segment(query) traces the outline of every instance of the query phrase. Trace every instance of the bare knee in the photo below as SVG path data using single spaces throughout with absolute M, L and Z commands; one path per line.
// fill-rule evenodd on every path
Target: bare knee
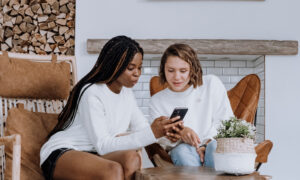
M 135 171 L 139 169 L 141 165 L 141 158 L 138 152 L 137 152 L 133 150 L 131 151 L 129 151 L 125 153 L 124 158 L 124 162 L 123 166 L 125 177 L 132 175 Z
M 109 175 L 111 178 L 112 179 L 124 179 L 124 174 L 123 170 L 122 165 L 116 162 L 112 162 L 111 164 L 110 162 L 109 169 L 111 169 L 111 173 L 109 173 Z
M 112 161 L 111 162 L 107 164 L 107 168 L 103 169 L 99 169 L 97 175 L 98 176 L 94 179 L 117 180 L 123 180 L 124 178 L 124 174 L 123 170 L 122 165 L 116 162 Z

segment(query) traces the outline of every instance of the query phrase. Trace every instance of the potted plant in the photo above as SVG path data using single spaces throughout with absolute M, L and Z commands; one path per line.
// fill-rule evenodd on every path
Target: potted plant
M 217 148 L 214 154 L 215 169 L 218 171 L 222 171 L 227 173 L 239 175 L 240 174 L 251 174 L 254 170 L 256 154 L 254 146 L 255 132 L 255 127 L 249 123 L 244 120 L 238 119 L 235 117 L 233 117 L 228 120 L 223 120 L 220 127 L 218 128 L 218 132 L 215 138 L 217 142 Z

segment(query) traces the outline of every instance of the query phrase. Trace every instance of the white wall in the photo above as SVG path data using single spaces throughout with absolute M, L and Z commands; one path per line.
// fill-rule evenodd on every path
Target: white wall
M 300 40 L 300 26 L 299 22 L 300 14 L 300 0 L 291 0 L 287 1 L 281 0 L 250 1 L 226 0 L 116 0 L 91 0 L 87 1 L 83 0 L 76 0 L 76 46 L 75 53 L 77 60 L 79 78 L 83 76 L 89 70 L 96 60 L 97 55 L 89 55 L 86 51 L 86 40 L 89 38 L 110 38 L 116 35 L 124 34 L 134 38 L 183 38 L 216 39 L 220 38 L 225 39 L 265 39 L 288 40 Z M 266 139 L 270 139 L 275 143 L 267 164 L 262 167 L 261 173 L 272 175 L 274 179 L 297 179 L 300 156 L 299 134 L 300 120 L 298 113 L 300 109 L 300 82 L 298 78 L 300 75 L 300 61 L 299 54 L 295 56 L 267 56 L 266 59 L 265 89 L 266 111 Z

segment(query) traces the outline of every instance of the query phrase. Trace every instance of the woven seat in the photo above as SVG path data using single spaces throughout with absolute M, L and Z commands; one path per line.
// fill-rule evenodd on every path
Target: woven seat
M 12 110 L 22 103 L 22 106 L 28 113 L 33 112 L 41 112 L 41 114 L 37 114 L 36 118 L 46 117 L 43 114 L 56 114 L 60 113 L 66 103 L 70 90 L 77 80 L 76 77 L 76 71 L 75 56 L 55 56 L 9 53 L 3 52 L 0 56 L 0 82 L 2 83 L 0 89 L 0 141 L 1 145 L 8 146 L 4 149 L 12 149 L 12 167 L 6 166 L 6 158 L 10 157 L 5 155 L 3 146 L 0 150 L 1 162 L 1 179 L 8 179 L 19 180 L 21 175 L 21 179 L 30 179 L 30 177 L 24 177 L 25 173 L 23 167 L 24 163 L 31 163 L 23 159 L 29 155 L 20 157 L 23 152 L 23 146 L 32 145 L 36 144 L 22 142 L 22 150 L 21 147 L 21 139 L 19 134 L 15 134 L 7 136 L 6 132 L 11 132 L 6 129 L 6 123 L 17 123 L 19 121 L 5 122 L 9 112 L 14 113 Z M 10 147 L 12 141 L 13 143 L 13 148 Z M 12 124 L 8 127 L 16 127 Z M 36 171 L 40 173 L 40 168 Z M 59 77 L 55 76 L 60 73 Z M 34 166 L 39 168 L 39 165 Z M 66 77 L 63 76 L 67 73 Z M 23 129 L 21 126 L 21 132 Z

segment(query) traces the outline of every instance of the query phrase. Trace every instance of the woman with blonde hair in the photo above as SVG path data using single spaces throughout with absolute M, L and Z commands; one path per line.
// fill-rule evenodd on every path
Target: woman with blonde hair
M 202 69 L 196 53 L 191 47 L 185 44 L 173 44 L 167 48 L 162 56 L 159 73 L 161 84 L 167 83 L 169 87 L 152 96 L 150 102 L 150 112 L 151 118 L 156 118 L 162 115 L 170 116 L 175 107 L 184 107 L 188 108 L 187 114 L 184 118 L 184 129 L 180 132 L 181 140 L 177 142 L 176 138 L 171 141 L 165 137 L 159 138 L 159 143 L 170 153 L 173 163 L 178 166 L 203 166 L 214 167 L 213 156 L 216 146 L 216 142 L 213 138 L 217 133 L 217 129 L 221 120 L 230 118 L 233 114 L 226 90 L 219 78 L 213 75 L 202 76 Z M 167 133 L 172 135 L 172 132 Z

